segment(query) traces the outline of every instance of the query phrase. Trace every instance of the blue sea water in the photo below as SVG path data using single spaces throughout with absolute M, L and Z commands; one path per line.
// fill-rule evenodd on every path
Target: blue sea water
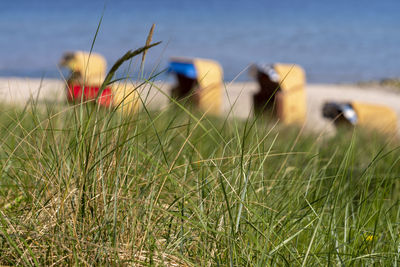
M 109 0 L 66 0 L 62 1 L 46 0 L 0 0 L 0 76 L 61 77 L 57 64 L 63 52 L 74 50 L 89 50 L 102 14 L 104 15 L 94 47 L 94 51 L 104 54 L 109 63 L 114 61 L 126 51 L 143 45 L 151 25 L 156 24 L 153 41 L 164 41 L 161 45 L 149 51 L 145 69 L 148 73 L 154 68 L 160 70 L 166 67 L 169 56 L 183 56 L 212 58 L 218 60 L 223 66 L 226 80 L 245 80 L 249 79 L 246 73 L 240 74 L 251 62 L 269 63 L 274 62 L 298 63 L 306 69 L 308 82 L 352 82 L 400 76 L 400 0 L 362 0 L 294 0 L 290 1 L 212 0 L 193 1 L 187 0 L 151 0 L 147 1 Z

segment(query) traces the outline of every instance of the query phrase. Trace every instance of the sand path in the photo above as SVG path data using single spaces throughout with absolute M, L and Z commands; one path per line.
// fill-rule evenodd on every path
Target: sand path
M 333 129 L 332 125 L 321 116 L 321 112 L 323 103 L 330 100 L 347 101 L 357 100 L 372 103 L 383 104 L 392 107 L 396 112 L 400 119 L 400 94 L 393 91 L 384 90 L 378 86 L 362 87 L 354 85 L 312 84 L 308 84 L 306 88 L 307 92 L 307 121 L 306 125 L 308 129 L 319 131 L 324 130 L 329 131 Z M 2 102 L 18 104 L 26 103 L 32 97 L 37 98 L 39 102 L 52 101 L 64 101 L 65 97 L 64 82 L 56 79 L 44 79 L 46 80 L 27 78 L 0 78 L 0 97 Z M 242 83 L 239 82 L 235 83 L 226 83 L 223 109 L 225 114 L 240 118 L 247 118 L 252 113 L 252 95 L 257 89 L 257 84 L 250 82 Z M 154 83 L 159 89 L 147 87 L 142 91 L 142 95 L 146 95 L 148 106 L 155 108 L 162 108 L 168 105 L 168 99 L 159 91 L 161 90 L 168 94 L 170 88 L 170 84 L 159 82 Z

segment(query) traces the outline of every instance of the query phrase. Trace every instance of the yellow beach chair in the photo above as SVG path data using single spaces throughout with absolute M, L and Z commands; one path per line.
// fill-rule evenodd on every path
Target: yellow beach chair
M 181 99 L 188 98 L 192 104 L 193 104 L 203 111 L 211 114 L 218 115 L 221 113 L 222 105 L 223 75 L 223 70 L 219 63 L 215 61 L 206 59 L 198 59 L 174 58 L 170 60 L 169 71 L 175 73 L 177 77 L 177 84 L 171 91 L 171 96 L 177 99 Z
M 258 81 L 260 88 L 259 92 L 253 95 L 253 99 L 254 109 L 256 113 L 263 112 L 269 109 L 273 109 L 273 113 L 285 124 L 299 123 L 300 124 L 304 123 L 306 116 L 306 103 L 305 86 L 306 80 L 304 71 L 300 66 L 293 64 L 280 64 L 267 65 L 252 65 L 250 68 L 250 75 L 252 76 Z
M 65 53 L 61 60 L 60 65 L 69 69 L 71 73 L 67 81 L 67 97 L 70 102 L 78 102 L 83 98 L 84 101 L 88 101 L 96 99 L 102 84 L 105 78 L 107 65 L 104 57 L 100 54 L 81 51 Z M 109 107 L 117 107 L 125 113 L 136 113 L 139 109 L 139 98 L 135 86 L 127 82 L 123 83 L 114 83 L 104 89 L 97 102 L 99 105 Z
M 105 78 L 107 65 L 104 57 L 96 53 L 89 54 L 88 52 L 80 51 L 70 52 L 64 54 L 60 62 L 60 66 L 68 68 L 71 72 L 67 80 L 67 98 L 69 102 L 79 102 L 83 98 L 84 101 L 94 100 L 97 97 L 99 89 Z M 110 106 L 112 102 L 111 92 L 111 88 L 106 88 L 103 92 L 99 100 L 100 105 Z
M 392 108 L 385 106 L 354 101 L 354 102 L 343 103 L 331 102 L 325 103 L 323 107 L 323 116 L 327 118 L 335 121 L 335 124 L 342 124 L 357 125 L 384 133 L 392 134 L 397 132 L 397 117 L 396 113 Z

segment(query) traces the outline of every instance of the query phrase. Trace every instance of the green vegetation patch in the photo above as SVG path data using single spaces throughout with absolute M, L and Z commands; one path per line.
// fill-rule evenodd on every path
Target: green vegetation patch
M 400 154 L 398 141 L 377 134 L 343 129 L 334 137 L 329 139 L 307 133 L 298 128 L 276 125 L 273 120 L 266 118 L 239 121 L 210 117 L 176 106 L 157 112 L 143 111 L 137 114 L 125 115 L 117 111 L 100 109 L 93 105 L 50 105 L 40 106 L 32 103 L 23 108 L 1 105 L 0 131 L 0 264 L 5 265 L 90 265 L 123 264 L 141 266 L 155 265 L 162 266 L 222 266 L 342 265 L 391 265 L 398 261 L 400 209 L 399 202 Z

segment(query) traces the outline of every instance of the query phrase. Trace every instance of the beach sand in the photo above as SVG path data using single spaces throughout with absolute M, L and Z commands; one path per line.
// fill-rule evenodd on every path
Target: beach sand
M 375 85 L 368 86 L 350 85 L 320 84 L 307 84 L 306 88 L 307 100 L 307 117 L 306 128 L 313 131 L 320 132 L 330 132 L 334 131 L 333 125 L 327 120 L 322 117 L 322 106 L 327 101 L 349 101 L 356 100 L 366 102 L 386 105 L 392 108 L 396 111 L 398 118 L 400 118 L 400 94 L 394 91 L 386 90 L 379 86 Z M 54 79 L 43 79 L 6 77 L 0 79 L 0 92 L 1 102 L 5 103 L 21 105 L 33 98 L 39 102 L 62 102 L 66 100 L 65 89 L 65 81 Z M 223 102 L 223 114 L 238 118 L 244 119 L 252 115 L 252 96 L 258 87 L 256 83 L 252 82 L 241 82 L 229 83 L 228 81 L 225 85 L 225 90 Z M 169 101 L 165 94 L 169 94 L 171 84 L 159 81 L 154 83 L 154 86 L 147 85 L 139 90 L 148 107 L 155 109 L 165 108 L 169 105 Z M 397 124 L 400 125 L 400 119 Z

